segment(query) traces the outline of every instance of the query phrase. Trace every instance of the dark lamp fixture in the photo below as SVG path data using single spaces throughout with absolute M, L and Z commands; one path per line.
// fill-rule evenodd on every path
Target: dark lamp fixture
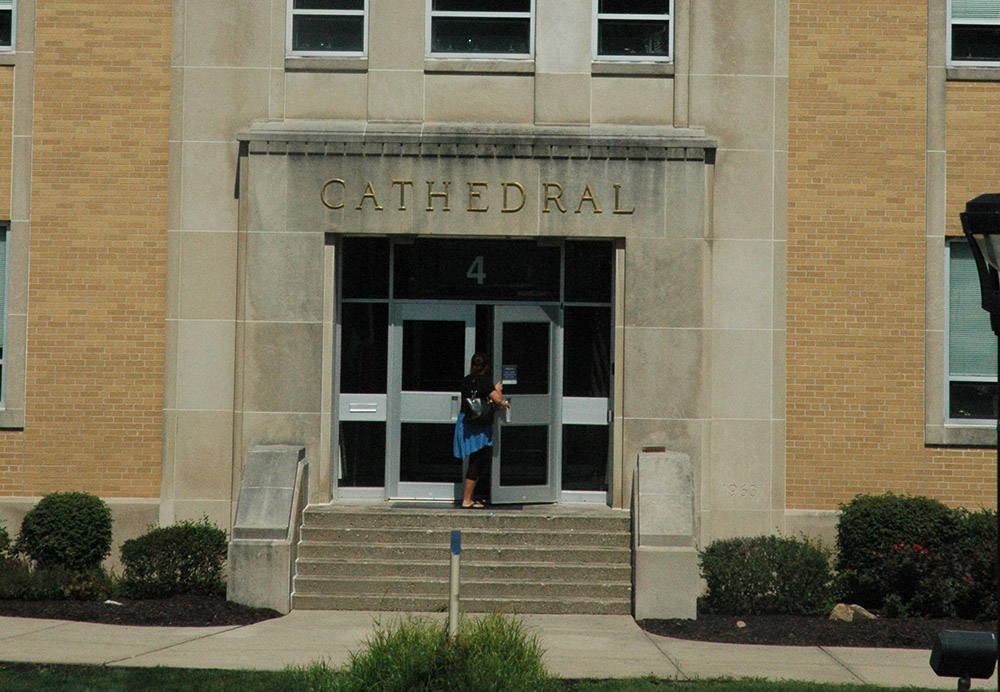
M 993 632 L 981 631 L 965 631 L 944 630 L 937 632 L 930 659 L 931 668 L 938 676 L 959 678 L 958 687 L 960 691 L 971 690 L 971 678 L 988 679 L 993 675 L 997 658 L 997 639 Z
M 1000 194 L 984 194 L 966 203 L 966 211 L 960 214 L 963 230 L 968 240 L 978 270 L 982 295 L 982 308 L 991 314 L 991 327 L 995 333 L 1000 334 L 1000 280 L 997 275 L 1000 268 Z

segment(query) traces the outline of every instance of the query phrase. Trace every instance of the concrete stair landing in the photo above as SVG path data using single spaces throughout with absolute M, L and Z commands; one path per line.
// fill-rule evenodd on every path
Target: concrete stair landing
M 630 614 L 632 605 L 630 513 L 596 505 L 539 505 L 516 509 L 460 510 L 449 505 L 437 507 L 386 503 L 341 503 L 309 508 L 304 512 L 292 600 L 293 609 L 337 610 L 446 611 L 449 591 L 450 531 L 462 531 L 460 601 L 464 612 L 550 613 L 559 614 Z

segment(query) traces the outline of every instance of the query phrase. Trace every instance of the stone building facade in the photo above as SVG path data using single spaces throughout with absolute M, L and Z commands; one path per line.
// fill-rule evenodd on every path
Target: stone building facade
M 97 493 L 113 504 L 122 538 L 151 524 L 204 516 L 230 527 L 247 452 L 263 444 L 303 444 L 310 463 L 310 502 L 451 499 L 458 476 L 447 440 L 456 405 L 446 380 L 463 371 L 473 350 L 487 350 L 515 403 L 494 501 L 591 502 L 629 508 L 635 459 L 644 448 L 680 451 L 692 459 L 699 545 L 729 535 L 808 531 L 829 535 L 838 505 L 860 492 L 926 493 L 953 505 L 996 507 L 994 363 L 975 362 L 971 375 L 949 359 L 970 341 L 993 339 L 986 323 L 955 333 L 958 213 L 969 198 L 1000 189 L 1000 59 L 995 17 L 960 16 L 962 3 L 933 0 L 828 3 L 814 0 L 669 0 L 635 3 L 559 0 L 465 3 L 483 13 L 463 16 L 456 3 L 433 0 L 140 0 L 130 3 L 14 0 L 9 50 L 0 53 L 0 216 L 8 219 L 0 457 L 0 518 L 14 531 L 24 510 L 45 493 L 72 488 Z

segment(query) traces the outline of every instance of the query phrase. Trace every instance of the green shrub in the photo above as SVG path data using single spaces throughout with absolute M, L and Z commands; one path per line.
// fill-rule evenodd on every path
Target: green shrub
M 224 595 L 226 590 L 224 574 L 228 543 L 225 531 L 208 522 L 206 517 L 199 522 L 185 521 L 166 527 L 150 529 L 145 535 L 123 542 L 121 549 L 121 560 L 124 568 L 120 585 L 122 596 L 133 598 L 163 598 L 178 594 Z
M 841 505 L 837 528 L 837 567 L 842 598 L 872 608 L 881 607 L 892 588 L 884 581 L 892 576 L 892 570 L 886 571 L 883 563 L 892 546 L 915 544 L 931 551 L 957 540 L 960 530 L 957 515 L 941 502 L 927 497 L 897 495 L 888 493 L 881 495 L 858 495 L 848 503 Z
M 965 510 L 954 510 L 962 532 L 954 542 L 931 550 L 919 544 L 896 544 L 877 556 L 881 559 L 870 570 L 869 582 L 879 584 L 884 588 L 883 615 L 890 616 L 959 617 L 973 619 L 996 620 L 998 616 L 996 592 L 997 538 L 997 515 L 992 511 L 969 512 Z
M 112 519 L 110 509 L 99 497 L 80 492 L 52 493 L 44 497 L 25 516 L 15 546 L 16 550 L 29 556 L 41 568 L 61 567 L 75 571 L 95 570 L 110 553 L 112 538 Z
M 499 614 L 463 621 L 455 640 L 449 639 L 445 625 L 411 617 L 387 629 L 379 624 L 363 650 L 353 653 L 344 669 L 334 670 L 323 664 L 290 670 L 294 688 L 314 692 L 465 692 L 554 692 L 562 687 L 544 669 L 541 650 L 536 637 L 527 634 L 522 622 Z
M 114 590 L 111 576 L 101 568 L 82 572 L 61 567 L 34 567 L 29 561 L 19 557 L 0 558 L 0 599 L 19 600 L 105 600 L 111 596 Z
M 962 530 L 960 539 L 949 552 L 952 556 L 952 574 L 958 574 L 958 586 L 954 599 L 954 614 L 960 617 L 997 621 L 1000 617 L 997 594 L 998 580 L 998 515 L 996 510 L 983 510 L 972 512 L 963 509 L 958 511 Z
M 717 540 L 700 553 L 700 572 L 708 585 L 701 606 L 708 612 L 740 615 L 763 614 L 816 614 L 828 612 L 832 604 L 832 579 L 828 551 L 806 538 L 799 539 L 773 536 Z
M 991 510 L 972 512 L 962 509 L 952 509 L 931 498 L 894 495 L 890 493 L 880 496 L 860 495 L 842 507 L 838 528 L 838 588 L 842 598 L 872 608 L 881 608 L 886 616 L 918 616 L 996 619 L 997 513 Z

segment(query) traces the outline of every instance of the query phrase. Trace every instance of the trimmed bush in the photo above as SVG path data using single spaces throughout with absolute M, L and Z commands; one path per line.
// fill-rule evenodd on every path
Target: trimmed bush
M 841 504 L 837 528 L 838 569 L 861 569 L 870 562 L 872 555 L 900 542 L 917 543 L 927 547 L 934 547 L 957 538 L 959 530 L 957 518 L 952 510 L 937 500 L 928 497 L 897 495 L 890 492 L 882 495 L 859 494 L 847 504 Z
M 321 692 L 466 692 L 555 692 L 563 687 L 545 671 L 542 661 L 542 650 L 535 636 L 528 635 L 521 621 L 497 613 L 462 622 L 456 639 L 450 640 L 445 625 L 412 616 L 388 629 L 379 624 L 363 650 L 352 654 L 347 665 L 342 670 L 334 670 L 323 664 L 288 671 L 295 688 Z
M 1000 618 L 997 595 L 998 587 L 998 515 L 996 510 L 983 510 L 972 512 L 963 509 L 958 510 L 962 531 L 960 540 L 950 552 L 952 556 L 951 574 L 957 575 L 957 588 L 954 595 L 952 611 L 956 616 L 996 621 Z
M 109 507 L 99 497 L 81 492 L 65 492 L 46 495 L 25 516 L 14 548 L 19 552 L 28 555 L 41 568 L 64 568 L 69 570 L 83 572 L 97 569 L 111 551 L 112 535 L 112 519 Z
M 841 505 L 837 528 L 837 550 L 838 589 L 842 599 L 871 608 L 881 608 L 890 594 L 896 593 L 908 602 L 915 591 L 915 584 L 908 583 L 914 576 L 910 570 L 931 570 L 927 556 L 957 542 L 962 532 L 959 515 L 939 501 L 927 497 L 898 495 L 887 493 L 882 495 L 858 495 L 848 503 Z
M 769 614 L 818 614 L 828 612 L 832 605 L 832 578 L 828 551 L 806 538 L 799 539 L 773 536 L 716 540 L 700 553 L 701 574 L 708 585 L 701 605 L 707 612 L 738 615 Z
M 163 598 L 179 594 L 224 595 L 226 588 L 224 574 L 228 543 L 226 532 L 203 518 L 200 522 L 186 521 L 162 528 L 153 528 L 142 536 L 123 542 L 121 549 L 121 559 L 124 569 L 120 585 L 122 596 L 133 598 Z
M 886 616 L 959 617 L 996 620 L 997 616 L 997 513 L 991 509 L 973 512 L 962 509 L 952 509 L 931 498 L 888 494 L 879 496 L 861 495 L 842 507 L 838 528 L 838 586 L 842 599 L 883 611 Z
M 992 511 L 969 512 L 965 510 L 953 510 L 962 530 L 954 543 L 930 549 L 918 544 L 899 543 L 876 555 L 879 560 L 867 573 L 867 583 L 878 584 L 884 591 L 882 614 L 891 616 L 957 617 L 995 621 L 998 617 L 996 590 L 997 540 L 997 514 Z

